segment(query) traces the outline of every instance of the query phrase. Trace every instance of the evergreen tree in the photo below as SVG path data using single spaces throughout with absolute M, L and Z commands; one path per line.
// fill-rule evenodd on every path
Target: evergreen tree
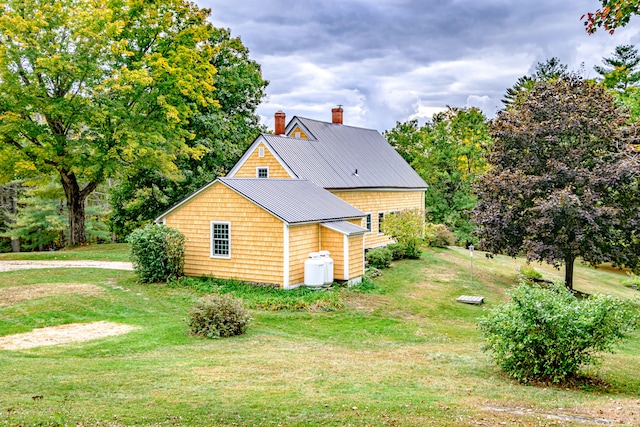
M 512 88 L 508 88 L 502 101 L 508 108 L 517 98 L 530 91 L 536 82 L 543 81 L 549 81 L 567 75 L 567 65 L 561 63 L 558 57 L 553 57 L 543 62 L 538 62 L 533 73 L 530 75 L 520 77 Z
M 624 91 L 630 86 L 637 86 L 640 79 L 640 57 L 636 48 L 631 45 L 620 45 L 616 47 L 612 57 L 601 59 L 605 66 L 594 66 L 595 71 L 600 75 L 604 85 L 608 88 Z

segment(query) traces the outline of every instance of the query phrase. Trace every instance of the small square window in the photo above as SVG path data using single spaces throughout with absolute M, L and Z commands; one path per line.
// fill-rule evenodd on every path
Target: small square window
M 268 167 L 258 167 L 256 170 L 256 177 L 259 178 L 268 178 L 269 176 L 269 171 Z

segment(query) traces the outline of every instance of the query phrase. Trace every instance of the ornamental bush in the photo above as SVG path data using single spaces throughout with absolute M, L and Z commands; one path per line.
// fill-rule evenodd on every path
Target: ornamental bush
M 445 248 L 453 245 L 457 242 L 455 236 L 449 229 L 445 224 L 437 224 L 429 223 L 425 225 L 425 233 L 426 239 L 428 246 L 434 247 Z
M 148 224 L 145 228 L 134 230 L 126 240 L 131 246 L 131 252 L 130 257 L 139 281 L 145 283 L 150 283 L 166 281 L 177 278 L 183 275 L 184 263 L 184 236 L 178 230 L 162 225 Z
M 480 319 L 478 325 L 486 340 L 484 350 L 489 352 L 500 367 L 510 376 L 524 383 L 534 380 L 557 383 L 563 382 L 577 375 L 582 368 L 599 364 L 602 352 L 613 352 L 615 345 L 624 340 L 638 325 L 637 309 L 630 300 L 624 301 L 609 296 L 597 295 L 581 299 L 576 298 L 563 284 L 555 284 L 545 288 L 522 284 L 508 293 L 513 301 L 499 306 Z
M 367 251 L 365 257 L 369 266 L 380 269 L 389 267 L 392 261 L 393 255 L 389 249 L 385 248 L 374 248 Z
M 386 216 L 383 223 L 383 233 L 395 239 L 398 244 L 402 246 L 404 254 L 403 258 L 419 259 L 422 252 L 421 248 L 424 243 L 424 212 L 420 210 L 413 210 L 409 209 L 393 213 Z
M 532 266 L 530 264 L 526 264 L 519 267 L 519 275 L 522 279 L 528 283 L 532 283 L 537 281 L 541 281 L 543 279 L 543 275 Z
M 399 243 L 393 243 L 386 246 L 386 248 L 392 252 L 392 260 L 395 260 L 394 261 L 403 259 L 406 255 L 406 250 L 405 246 Z
M 213 294 L 201 298 L 192 308 L 189 313 L 189 318 L 188 325 L 191 334 L 208 338 L 222 338 L 245 334 L 251 319 L 240 299 L 234 299 L 227 294 L 221 295 Z

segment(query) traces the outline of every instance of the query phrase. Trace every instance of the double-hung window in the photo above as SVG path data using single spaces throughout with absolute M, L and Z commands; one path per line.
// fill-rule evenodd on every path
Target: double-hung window
M 365 227 L 370 233 L 372 230 L 372 215 L 369 213 L 367 213 L 365 219 Z
M 231 245 L 230 234 L 230 222 L 223 222 L 211 221 L 211 258 L 230 258 L 230 249 Z
M 383 225 L 385 213 L 383 212 L 379 212 L 378 215 L 378 232 L 379 234 L 383 234 Z

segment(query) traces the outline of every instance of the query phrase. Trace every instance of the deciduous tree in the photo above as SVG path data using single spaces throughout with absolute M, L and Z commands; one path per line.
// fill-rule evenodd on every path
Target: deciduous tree
M 26 0 L 7 0 L 0 5 L 0 174 L 6 181 L 15 177 L 58 175 L 66 197 L 69 216 L 71 245 L 86 241 L 84 201 L 106 178 L 139 168 L 176 171 L 174 160 L 181 155 L 200 155 L 202 150 L 186 144 L 194 135 L 186 126 L 199 109 L 217 105 L 212 96 L 216 69 L 212 63 L 216 48 L 209 42 L 213 27 L 205 21 L 210 12 L 184 0 L 94 0 L 86 1 L 68 0 L 48 1 Z
M 165 210 L 189 194 L 217 177 L 225 174 L 235 163 L 257 135 L 263 130 L 255 111 L 265 94 L 266 81 L 262 78 L 260 65 L 250 58 L 248 50 L 237 37 L 232 37 L 227 29 L 213 28 L 208 41 L 216 50 L 211 62 L 217 70 L 214 80 L 215 88 L 213 95 L 221 105 L 203 108 L 194 116 L 187 127 L 195 137 L 186 144 L 205 150 L 201 157 L 183 155 L 178 157 L 175 162 L 179 170 L 179 176 L 171 175 L 157 169 L 143 168 L 131 172 L 122 178 L 112 190 L 110 199 L 112 203 L 111 227 L 117 235 L 124 237 L 143 222 L 152 220 Z
M 485 152 L 491 143 L 486 117 L 477 108 L 461 109 L 449 107 L 446 111 L 434 115 L 432 121 L 419 128 L 416 121 L 398 123 L 395 128 L 385 133 L 386 138 L 420 175 L 429 186 L 425 196 L 425 209 L 428 222 L 445 224 L 455 233 L 458 240 L 464 241 L 468 239 L 473 226 L 470 220 L 471 211 L 475 205 L 477 199 L 471 193 L 471 183 L 486 170 Z
M 568 288 L 573 288 L 573 264 L 578 257 L 594 265 L 608 261 L 633 268 L 640 266 L 640 194 L 638 185 L 640 168 L 638 153 L 628 144 L 636 131 L 627 125 L 627 114 L 619 109 L 613 97 L 604 87 L 572 76 L 546 82 L 537 82 L 527 96 L 520 98 L 509 108 L 500 112 L 490 128 L 494 143 L 489 159 L 491 170 L 480 178 L 475 188 L 479 201 L 474 212 L 481 247 L 490 252 L 514 256 L 525 255 L 529 261 L 545 261 L 556 266 L 565 265 L 565 281 Z
M 590 34 L 595 33 L 598 28 L 603 28 L 611 34 L 614 34 L 616 28 L 625 26 L 630 20 L 632 16 L 640 13 L 640 0 L 600 0 L 602 8 L 590 13 L 584 14 L 581 18 L 584 23 L 586 31 Z

